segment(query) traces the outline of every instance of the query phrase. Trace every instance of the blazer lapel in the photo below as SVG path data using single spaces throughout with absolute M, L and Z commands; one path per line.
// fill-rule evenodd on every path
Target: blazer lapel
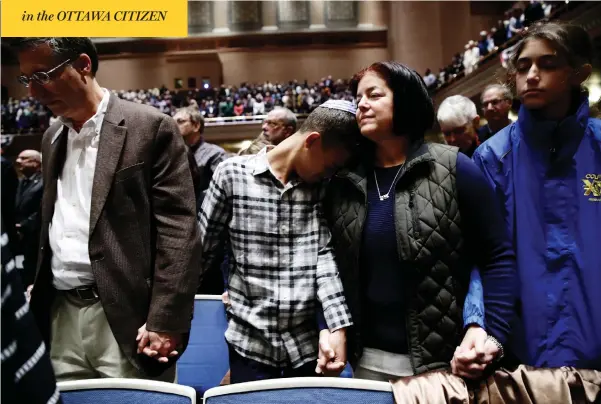
M 66 157 L 68 138 L 68 127 L 63 125 L 59 132 L 55 136 L 51 142 L 50 146 L 49 155 L 44 157 L 48 162 L 44 168 L 45 182 L 45 187 L 42 210 L 42 223 L 49 223 L 52 218 L 54 208 L 57 194 L 57 181 L 61 174 Z
M 119 101 L 116 96 L 111 95 L 103 123 L 99 139 L 99 149 L 97 155 L 93 184 L 90 217 L 90 237 L 93 233 L 110 191 L 114 175 L 120 159 L 123 146 L 125 141 L 127 129 L 123 124 L 124 119 L 119 105 Z

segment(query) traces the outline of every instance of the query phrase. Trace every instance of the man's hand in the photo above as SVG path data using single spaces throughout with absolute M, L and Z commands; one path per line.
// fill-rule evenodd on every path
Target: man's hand
M 138 334 L 136 340 L 138 344 L 137 354 L 142 353 L 152 358 L 156 358 L 160 363 L 167 363 L 169 359 L 178 355 L 176 347 L 179 342 L 179 336 L 177 336 L 165 333 L 159 333 L 146 330 L 146 324 L 138 329 Z
M 452 372 L 459 376 L 471 379 L 475 379 L 481 377 L 483 372 L 486 368 L 496 357 L 499 351 L 498 347 L 491 341 L 487 339 L 487 332 L 478 326 L 469 327 L 461 344 L 456 350 L 451 363 Z
M 226 307 L 227 308 L 231 306 L 230 299 L 229 300 L 229 295 L 228 291 L 225 291 L 221 296 L 222 301 L 223 303 Z
M 29 302 L 31 298 L 31 293 L 33 288 L 33 284 L 31 285 L 29 285 L 26 290 L 26 298 L 27 302 Z
M 331 333 L 327 329 L 320 332 L 319 343 L 318 363 L 315 372 L 327 376 L 339 376 L 346 366 L 346 330 L 342 328 Z

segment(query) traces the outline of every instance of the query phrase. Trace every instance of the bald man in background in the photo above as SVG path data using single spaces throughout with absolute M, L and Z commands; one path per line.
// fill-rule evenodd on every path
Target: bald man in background
M 43 181 L 41 171 L 42 156 L 40 152 L 33 150 L 25 150 L 21 152 L 16 160 L 16 167 L 21 177 L 17 189 L 15 197 L 15 225 L 18 238 L 15 243 L 17 248 L 17 255 L 24 255 L 23 268 L 21 272 L 22 281 L 25 286 L 30 285 L 34 282 L 37 257 L 38 242 L 40 229 L 39 213 L 41 205 L 43 193 Z

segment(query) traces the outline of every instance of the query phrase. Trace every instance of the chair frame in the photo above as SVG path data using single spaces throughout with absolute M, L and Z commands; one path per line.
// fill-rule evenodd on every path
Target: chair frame
M 186 397 L 190 399 L 192 404 L 197 404 L 196 395 L 196 391 L 191 387 L 166 382 L 138 379 L 116 378 L 104 378 L 102 379 L 93 379 L 72 381 L 58 382 L 57 385 L 60 392 L 88 390 L 100 390 L 119 389 L 157 392 L 166 393 Z
M 305 388 L 334 388 L 341 389 L 386 392 L 393 394 L 392 386 L 388 383 L 384 382 L 358 379 L 321 377 L 302 377 L 298 378 L 291 378 L 264 380 L 217 387 L 207 390 L 204 395 L 205 404 L 208 398 L 234 394 L 241 394 L 261 391 L 294 389 Z
M 194 296 L 194 300 L 211 300 L 222 301 L 221 295 L 217 295 L 201 294 L 197 294 Z

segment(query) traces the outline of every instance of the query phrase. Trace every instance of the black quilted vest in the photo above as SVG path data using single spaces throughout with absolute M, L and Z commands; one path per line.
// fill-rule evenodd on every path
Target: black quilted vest
M 463 240 L 456 188 L 456 164 L 458 150 L 453 147 L 436 144 L 423 144 L 408 158 L 395 189 L 395 224 L 400 260 L 410 263 L 412 273 L 408 274 L 404 292 L 407 297 L 407 313 L 398 313 L 405 316 L 407 323 L 407 338 L 413 369 L 416 374 L 448 366 L 462 335 L 462 307 L 469 281 L 469 271 L 464 266 L 462 255 Z M 347 301 L 351 310 L 355 324 L 348 334 L 349 361 L 355 367 L 363 349 L 360 332 L 361 318 L 370 314 L 362 312 L 360 277 L 360 247 L 367 210 L 367 183 L 365 167 L 361 166 L 352 171 L 340 172 L 330 183 L 324 203 L 325 213 L 332 231 L 332 239 Z

